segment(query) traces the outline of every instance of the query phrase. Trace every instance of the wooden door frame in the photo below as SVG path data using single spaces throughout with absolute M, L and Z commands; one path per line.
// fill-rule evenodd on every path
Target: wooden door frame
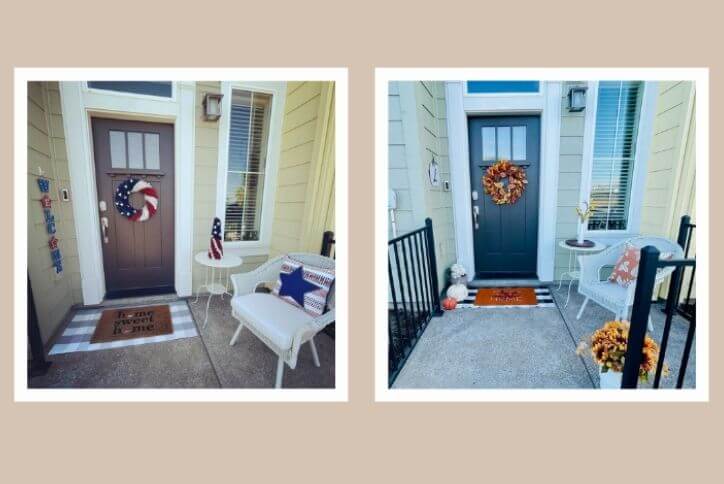
M 192 294 L 193 203 L 195 107 L 195 81 L 174 82 L 172 97 L 167 99 L 150 96 L 112 92 L 106 93 L 88 88 L 86 81 L 60 81 L 62 114 L 68 155 L 72 203 L 76 232 L 78 252 L 83 255 L 79 260 L 83 305 L 101 304 L 106 294 L 96 183 L 92 141 L 91 116 L 130 120 L 172 123 L 174 127 L 174 186 L 175 200 L 174 223 L 175 250 L 174 259 L 174 283 L 177 294 L 183 298 Z
M 464 81 L 447 81 L 446 86 L 446 98 L 451 184 L 452 189 L 456 247 L 458 260 L 467 270 L 469 274 L 475 274 L 473 229 L 472 222 L 469 143 L 468 136 L 468 117 L 480 115 L 540 115 L 541 145 L 540 161 L 537 266 L 537 276 L 542 281 L 553 281 L 554 273 L 559 157 L 560 151 L 560 134 L 562 91 L 562 81 L 542 81 L 540 91 L 536 93 L 501 95 L 467 95 Z

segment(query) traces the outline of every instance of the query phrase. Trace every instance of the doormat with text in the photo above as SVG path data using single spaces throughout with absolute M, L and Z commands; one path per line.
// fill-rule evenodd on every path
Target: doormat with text
M 198 336 L 198 332 L 189 308 L 185 301 L 179 301 L 161 306 L 151 306 L 124 308 L 80 310 L 74 314 L 69 324 L 55 342 L 49 353 L 49 355 L 76 352 L 92 351 L 162 342 Z
M 512 308 L 521 307 L 525 308 L 538 307 L 555 307 L 552 296 L 548 288 L 542 287 L 499 287 L 495 288 L 468 288 L 468 296 L 463 300 L 459 302 L 457 307 L 468 308 L 478 308 L 482 309 L 491 308 Z
M 91 338 L 91 343 L 98 343 L 169 334 L 173 332 L 169 305 L 159 305 L 144 307 L 110 309 L 102 312 L 100 319 Z

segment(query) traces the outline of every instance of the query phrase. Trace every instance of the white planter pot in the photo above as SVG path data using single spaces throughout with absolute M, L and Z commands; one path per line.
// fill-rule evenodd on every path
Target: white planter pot
M 600 365 L 599 367 L 600 389 L 620 389 L 622 381 L 622 373 L 620 372 L 612 371 L 602 372 Z

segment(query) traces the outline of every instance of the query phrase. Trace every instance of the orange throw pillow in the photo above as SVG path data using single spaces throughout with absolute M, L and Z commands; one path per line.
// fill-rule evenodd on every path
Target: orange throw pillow
M 624 287 L 628 287 L 637 278 L 640 256 L 640 248 L 627 244 L 622 255 L 618 259 L 610 276 L 609 277 L 609 281 L 616 283 Z

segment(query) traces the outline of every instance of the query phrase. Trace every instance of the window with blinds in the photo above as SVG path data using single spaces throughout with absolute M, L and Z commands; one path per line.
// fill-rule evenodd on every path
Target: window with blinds
M 643 82 L 635 81 L 603 81 L 599 82 L 591 178 L 591 199 L 595 204 L 595 211 L 588 223 L 588 230 L 627 230 L 632 180 L 634 166 L 643 87 Z
M 256 241 L 260 239 L 260 222 L 270 120 L 270 113 L 272 96 L 268 94 L 234 89 L 232 93 L 230 121 L 225 209 L 224 241 Z

